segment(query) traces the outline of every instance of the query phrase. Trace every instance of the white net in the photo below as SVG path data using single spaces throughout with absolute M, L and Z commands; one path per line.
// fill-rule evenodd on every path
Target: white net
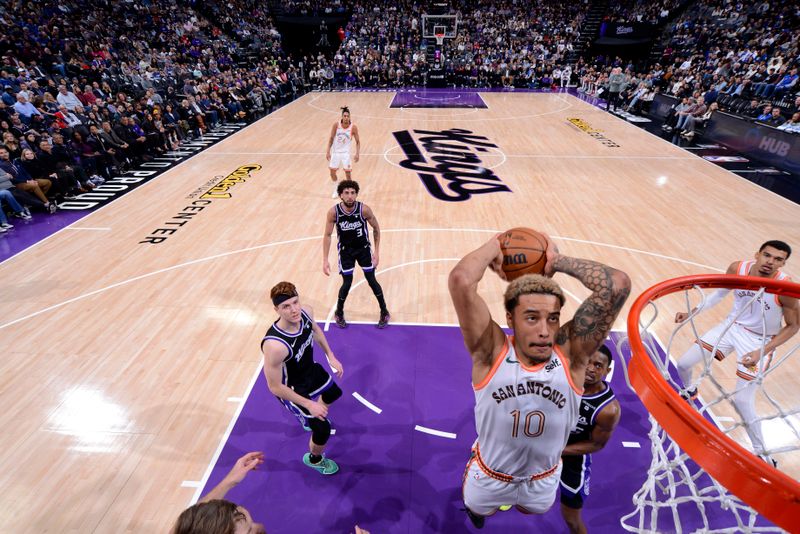
M 758 477 L 773 470 L 772 463 L 776 461 L 780 470 L 794 479 L 794 501 L 800 501 L 800 487 L 796 483 L 800 469 L 800 425 L 797 420 L 800 404 L 794 392 L 800 361 L 796 355 L 800 346 L 796 338 L 784 343 L 772 355 L 765 349 L 772 337 L 755 332 L 774 333 L 777 299 L 762 287 L 740 288 L 731 284 L 734 295 L 734 311 L 727 315 L 732 299 L 726 297 L 717 308 L 707 305 L 721 297 L 720 291 L 696 286 L 648 302 L 637 321 L 645 352 L 663 381 L 684 397 L 684 401 L 696 411 L 692 417 L 707 419 L 735 442 L 730 448 L 740 447 L 764 459 L 755 465 L 758 472 L 741 472 L 740 477 Z M 634 510 L 619 521 L 628 532 L 784 532 L 758 513 L 752 506 L 733 495 L 739 485 L 728 480 L 728 489 L 713 478 L 692 459 L 670 436 L 672 426 L 665 430 L 652 415 L 649 436 L 652 452 L 652 462 L 643 485 L 633 497 Z M 744 365 L 741 360 L 747 354 L 759 356 L 756 364 Z M 675 311 L 682 311 L 686 316 L 676 318 Z M 800 295 L 800 285 L 791 291 Z M 658 339 L 669 339 L 665 347 Z

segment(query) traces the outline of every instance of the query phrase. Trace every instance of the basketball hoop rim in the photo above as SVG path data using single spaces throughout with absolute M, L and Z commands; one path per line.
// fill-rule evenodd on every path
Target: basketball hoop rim
M 644 405 L 670 437 L 702 468 L 732 493 L 780 527 L 790 531 L 797 526 L 797 519 L 800 515 L 800 483 L 774 468 L 739 445 L 696 411 L 665 381 L 647 353 L 639 329 L 639 317 L 649 302 L 670 294 L 695 287 L 711 288 L 764 289 L 770 293 L 800 298 L 800 285 L 787 281 L 745 276 L 723 275 L 692 275 L 666 280 L 647 289 L 634 302 L 628 315 L 627 326 L 632 357 L 629 369 L 631 383 Z

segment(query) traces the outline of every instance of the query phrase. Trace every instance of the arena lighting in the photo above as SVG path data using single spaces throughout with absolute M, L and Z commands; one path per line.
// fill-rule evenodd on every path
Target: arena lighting
M 118 433 L 131 431 L 133 422 L 124 406 L 113 401 L 101 388 L 78 387 L 65 392 L 61 397 L 61 404 L 51 416 L 45 426 L 49 429 L 72 438 L 68 448 L 76 451 L 97 453 L 114 452 L 124 446 L 124 440 L 119 439 Z

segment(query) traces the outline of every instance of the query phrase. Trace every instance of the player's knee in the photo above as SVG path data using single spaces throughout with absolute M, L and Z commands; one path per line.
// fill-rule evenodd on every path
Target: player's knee
M 331 433 L 331 426 L 329 421 L 313 418 L 309 420 L 309 426 L 312 432 L 312 441 L 315 445 L 322 446 L 328 443 Z
M 342 391 L 337 384 L 333 383 L 326 391 L 322 393 L 321 398 L 325 404 L 330 405 L 341 397 L 343 392 Z
M 342 285 L 340 289 L 340 291 L 348 292 L 351 286 L 353 279 L 353 275 L 351 274 L 342 274 Z
M 755 390 L 757 389 L 751 386 L 752 382 L 747 382 L 740 379 L 740 382 L 746 382 L 743 384 L 741 383 L 737 384 L 737 389 L 733 397 L 733 402 L 740 410 L 749 408 L 754 404 Z
M 369 271 L 365 271 L 364 274 L 367 281 L 372 290 L 377 294 L 381 291 L 381 287 L 377 280 L 373 269 Z

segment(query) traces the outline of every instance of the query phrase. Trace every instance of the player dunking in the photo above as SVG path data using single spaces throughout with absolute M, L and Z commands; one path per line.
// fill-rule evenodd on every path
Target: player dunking
M 379 262 L 380 229 L 377 219 L 369 206 L 357 201 L 359 190 L 359 184 L 352 180 L 344 180 L 338 184 L 337 192 L 342 201 L 329 210 L 326 217 L 326 226 L 323 238 L 323 271 L 326 276 L 330 276 L 330 267 L 328 259 L 331 242 L 331 236 L 334 226 L 337 230 L 338 242 L 339 270 L 343 281 L 339 290 L 334 319 L 337 326 L 345 329 L 347 325 L 344 315 L 344 304 L 351 286 L 356 262 L 361 266 L 365 277 L 378 302 L 380 309 L 378 328 L 386 328 L 390 318 L 381 287 L 374 274 Z M 374 250 L 372 252 L 367 224 L 373 227 Z
M 548 237 L 546 276 L 527 275 L 510 282 L 504 296 L 507 323 L 514 335 L 508 337 L 491 317 L 487 303 L 478 295 L 477 286 L 488 266 L 500 274 L 503 258 L 499 240 L 495 237 L 463 258 L 449 274 L 449 287 L 466 347 L 472 357 L 472 382 L 476 397 L 475 412 L 477 436 L 464 476 L 463 495 L 468 517 L 476 527 L 482 528 L 486 516 L 492 515 L 501 506 L 511 504 L 524 513 L 543 513 L 551 507 L 558 487 L 561 468 L 561 454 L 577 421 L 587 364 L 605 338 L 630 291 L 630 280 L 625 273 L 597 262 L 561 255 Z M 560 313 L 565 299 L 560 286 L 549 278 L 556 272 L 567 274 L 582 282 L 592 293 L 579 307 L 571 321 L 560 327 Z
M 329 167 L 331 180 L 335 183 L 338 179 L 337 174 L 338 169 L 341 165 L 344 170 L 346 179 L 351 179 L 351 172 L 352 168 L 351 159 L 351 145 L 354 140 L 356 144 L 356 151 L 352 161 L 356 163 L 359 161 L 360 149 L 360 140 L 357 126 L 351 122 L 350 112 L 348 107 L 342 107 L 341 119 L 332 125 L 326 154 L 326 158 L 329 162 Z M 336 198 L 338 194 L 335 186 L 331 198 Z
M 734 350 L 737 354 L 737 384 L 733 399 L 736 407 L 741 414 L 755 453 L 775 465 L 775 461 L 764 455 L 764 444 L 761 424 L 755 410 L 755 395 L 757 387 L 753 381 L 759 373 L 766 372 L 771 363 L 774 350 L 795 335 L 800 327 L 800 306 L 797 299 L 767 293 L 753 301 L 756 291 L 735 289 L 733 309 L 726 320 L 703 335 L 678 361 L 678 369 L 685 391 L 684 396 L 689 399 L 698 393 L 692 382 L 692 368 L 697 364 L 708 359 L 716 346 L 715 359 L 722 360 Z M 753 260 L 734 262 L 728 267 L 726 274 L 789 280 L 788 276 L 780 270 L 791 254 L 791 247 L 782 241 L 772 240 L 762 244 Z M 709 309 L 719 303 L 728 293 L 729 289 L 718 289 L 705 300 L 704 309 Z M 684 322 L 690 315 L 685 312 L 677 312 L 675 322 Z
M 313 360 L 313 341 L 317 342 L 325 353 L 331 367 L 340 379 L 343 375 L 343 366 L 335 357 L 322 331 L 314 321 L 311 308 L 301 306 L 296 288 L 291 282 L 280 282 L 270 290 L 270 296 L 279 318 L 271 325 L 261 343 L 261 349 L 264 355 L 264 369 L 269 389 L 312 435 L 309 442 L 310 452 L 303 456 L 303 463 L 325 475 L 332 475 L 340 469 L 335 462 L 323 456 L 323 452 L 331 434 L 331 424 L 327 418 L 329 406 L 342 395 L 342 391 L 320 364 Z
M 589 495 L 592 458 L 592 454 L 602 449 L 607 443 L 620 419 L 621 408 L 611 388 L 605 381 L 612 365 L 611 351 L 603 344 L 590 358 L 584 382 L 584 392 L 581 402 L 577 426 L 570 434 L 567 445 L 562 454 L 563 467 L 561 475 L 561 511 L 571 534 L 586 534 L 587 530 L 581 516 L 584 499 Z

